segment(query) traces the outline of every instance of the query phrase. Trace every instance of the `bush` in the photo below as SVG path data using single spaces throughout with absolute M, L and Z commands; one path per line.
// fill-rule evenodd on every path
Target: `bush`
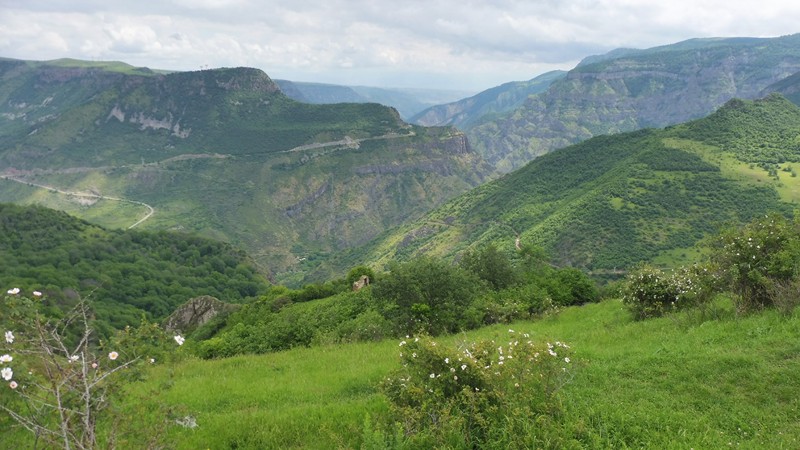
M 721 267 L 725 269 L 722 274 L 729 287 L 737 296 L 737 310 L 742 312 L 774 306 L 773 297 L 770 293 L 770 285 L 789 282 L 796 276 L 800 258 L 800 223 L 788 221 L 785 217 L 774 214 L 754 221 L 741 228 L 727 230 L 720 235 L 718 247 L 714 253 L 714 261 Z
M 596 284 L 585 273 L 578 269 L 568 267 L 557 270 L 553 278 L 554 282 L 550 287 L 549 291 L 556 305 L 561 306 L 567 306 L 588 303 L 597 301 L 599 294 Z
M 636 319 L 642 319 L 660 316 L 667 312 L 701 304 L 709 300 L 714 291 L 716 285 L 715 278 L 716 274 L 706 266 L 700 265 L 679 268 L 669 273 L 665 273 L 659 269 L 649 265 L 644 265 L 629 273 L 621 289 L 623 302 L 634 315 Z
M 397 335 L 421 331 L 436 334 L 474 328 L 481 323 L 480 317 L 470 314 L 474 311 L 471 307 L 480 294 L 485 291 L 484 285 L 474 274 L 434 258 L 422 257 L 403 264 L 390 264 L 390 272 L 382 277 L 373 287 L 373 293 L 383 315 L 394 324 Z
M 495 245 L 490 245 L 480 250 L 470 250 L 464 253 L 459 263 L 459 266 L 477 276 L 488 283 L 495 290 L 500 290 L 509 287 L 518 282 L 517 272 L 512 265 L 510 259 L 505 255 L 499 252 Z
M 533 343 L 527 334 L 516 333 L 509 329 L 509 342 L 487 341 L 461 345 L 457 351 L 439 345 L 428 337 L 414 337 L 400 342 L 400 353 L 403 369 L 383 382 L 380 388 L 390 401 L 394 421 L 402 427 L 411 447 L 442 448 L 537 448 L 550 441 L 557 428 L 551 426 L 539 427 L 530 424 L 553 424 L 561 412 L 558 392 L 572 377 L 571 348 L 563 343 Z
M 770 296 L 771 302 L 780 313 L 787 316 L 791 315 L 800 303 L 800 278 L 796 277 L 790 280 L 771 282 L 768 288 L 768 292 Z
M 181 336 L 169 337 L 156 325 L 144 322 L 137 328 L 128 328 L 118 333 L 108 343 L 98 342 L 93 326 L 94 320 L 85 299 L 79 300 L 76 306 L 57 319 L 42 315 L 42 293 L 34 290 L 29 298 L 17 288 L 9 290 L 0 305 L 0 325 L 4 333 L 0 361 L 3 367 L 0 375 L 7 384 L 0 392 L 0 409 L 22 428 L 28 430 L 33 449 L 40 443 L 48 447 L 83 448 L 113 447 L 114 439 L 131 429 L 131 421 L 118 417 L 112 407 L 124 383 L 143 378 L 145 366 L 171 359 L 174 348 L 184 342 Z M 108 437 L 99 435 L 96 427 L 100 421 L 110 419 L 116 424 Z M 159 439 L 161 430 L 152 430 L 145 440 L 147 446 L 155 446 L 155 439 Z

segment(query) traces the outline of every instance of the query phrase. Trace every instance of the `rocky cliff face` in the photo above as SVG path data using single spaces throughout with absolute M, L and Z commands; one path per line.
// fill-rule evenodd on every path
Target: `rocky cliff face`
M 757 97 L 767 86 L 800 71 L 800 34 L 772 39 L 699 40 L 646 50 L 617 52 L 608 58 L 596 58 L 575 68 L 563 79 L 555 81 L 545 92 L 529 99 L 523 106 L 501 118 L 480 125 L 467 132 L 472 145 L 500 170 L 509 171 L 548 151 L 597 135 L 651 127 L 661 127 L 704 116 L 734 97 L 753 99 Z
M 169 332 L 185 333 L 189 333 L 194 330 L 220 315 L 225 315 L 237 309 L 238 305 L 225 303 L 212 296 L 202 296 L 191 299 L 176 309 L 164 322 L 164 326 Z
M 775 83 L 766 88 L 762 93 L 763 96 L 776 92 L 779 93 L 794 103 L 800 106 L 800 72 L 797 73 Z

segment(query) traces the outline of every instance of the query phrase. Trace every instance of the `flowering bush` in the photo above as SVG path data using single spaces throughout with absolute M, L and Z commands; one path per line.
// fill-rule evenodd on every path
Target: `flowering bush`
M 649 265 L 644 265 L 629 274 L 621 289 L 623 302 L 637 319 L 642 319 L 660 316 L 667 312 L 704 303 L 711 297 L 717 284 L 717 278 L 716 271 L 710 270 L 707 266 L 695 264 L 691 266 L 684 266 L 667 273 Z
M 560 411 L 557 393 L 571 378 L 572 352 L 568 345 L 558 341 L 551 343 L 533 343 L 527 334 L 518 334 L 509 329 L 509 340 L 505 342 L 485 341 L 463 345 L 456 351 L 440 346 L 428 337 L 412 337 L 400 342 L 400 352 L 403 369 L 382 383 L 382 390 L 390 400 L 395 418 L 414 445 L 429 447 L 504 448 L 523 448 L 540 441 L 547 432 L 546 428 L 530 427 L 530 423 L 551 421 Z
M 787 283 L 795 277 L 800 266 L 800 222 L 791 222 L 782 216 L 776 214 L 760 218 L 741 228 L 729 230 L 721 234 L 718 247 L 714 254 L 714 261 L 724 269 L 724 276 L 730 287 L 737 296 L 737 310 L 744 311 L 773 306 L 773 296 L 770 291 L 770 287 L 777 283 Z
M 85 300 L 79 301 L 76 307 L 57 320 L 42 315 L 41 292 L 33 291 L 32 298 L 25 295 L 17 287 L 8 290 L 0 308 L 0 325 L 4 330 L 4 339 L 0 348 L 0 376 L 8 384 L 5 390 L 0 387 L 0 411 L 4 411 L 19 425 L 31 433 L 37 443 L 41 441 L 52 447 L 75 448 L 95 448 L 99 445 L 96 427 L 99 417 L 108 407 L 123 378 L 116 375 L 137 373 L 131 369 L 146 362 L 155 363 L 155 358 L 138 354 L 142 340 L 126 338 L 142 330 L 126 329 L 114 343 L 114 348 L 95 340 L 89 308 Z

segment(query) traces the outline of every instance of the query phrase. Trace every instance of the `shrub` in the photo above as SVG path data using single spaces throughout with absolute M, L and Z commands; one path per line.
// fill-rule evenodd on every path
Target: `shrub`
M 786 283 L 796 276 L 797 268 L 800 263 L 800 223 L 788 221 L 785 217 L 774 214 L 756 220 L 740 228 L 730 229 L 722 233 L 718 242 L 718 247 L 714 253 L 714 261 L 725 270 L 721 273 L 729 287 L 737 296 L 737 310 L 741 312 L 773 306 L 773 297 L 770 293 L 770 286 L 776 283 Z
M 597 301 L 599 294 L 597 286 L 585 273 L 578 269 L 568 267 L 557 270 L 552 278 L 553 281 L 548 288 L 556 305 L 561 306 L 565 306 L 588 303 Z
M 798 305 L 800 305 L 800 278 L 796 277 L 790 280 L 780 281 L 772 281 L 768 287 L 768 291 L 771 302 L 778 311 L 784 315 L 791 315 Z
M 508 257 L 500 252 L 494 245 L 490 245 L 478 250 L 473 249 L 465 252 L 459 262 L 459 266 L 472 273 L 488 283 L 495 290 L 500 290 L 509 287 L 518 282 L 518 278 L 517 273 Z
M 390 264 L 390 272 L 382 277 L 373 287 L 373 293 L 383 315 L 394 324 L 395 330 L 398 335 L 421 331 L 433 334 L 456 331 L 473 328 L 480 324 L 480 318 L 472 315 L 472 305 L 481 293 L 485 291 L 484 285 L 474 274 L 434 258 L 423 257 L 401 264 Z
M 389 399 L 394 419 L 403 429 L 411 447 L 488 448 L 527 448 L 540 447 L 549 440 L 548 435 L 556 432 L 556 428 L 529 426 L 533 423 L 553 423 L 561 412 L 558 391 L 571 379 L 572 351 L 568 345 L 557 341 L 553 343 L 533 343 L 527 334 L 518 334 L 509 329 L 509 342 L 485 341 L 461 345 L 457 351 L 439 345 L 426 336 L 409 338 L 400 343 L 400 356 L 404 368 L 381 383 L 381 390 Z
M 660 316 L 667 312 L 704 303 L 709 299 L 714 291 L 716 274 L 705 265 L 695 265 L 687 267 L 681 267 L 668 273 L 649 265 L 644 265 L 629 273 L 621 289 L 623 302 L 634 315 L 636 319 L 642 319 Z
M 113 446 L 113 440 L 131 426 L 128 420 L 121 428 L 115 427 L 105 443 L 98 434 L 97 425 L 102 417 L 115 416 L 110 407 L 124 381 L 142 378 L 141 367 L 169 357 L 167 342 L 171 341 L 159 327 L 145 322 L 138 328 L 127 328 L 105 345 L 96 340 L 91 312 L 85 299 L 79 300 L 76 306 L 57 319 L 47 317 L 42 312 L 42 293 L 32 291 L 32 298 L 23 295 L 18 288 L 10 289 L 0 308 L 0 322 L 4 335 L 0 360 L 3 367 L 0 375 L 8 384 L 0 393 L 0 409 L 21 427 L 30 432 L 34 449 L 40 441 L 48 447 L 79 448 L 96 448 L 100 446 Z M 159 429 L 147 435 L 154 439 L 159 438 Z M 179 346 L 183 344 L 182 336 L 174 336 Z M 150 439 L 148 445 L 156 445 Z
M 391 323 L 375 310 L 370 308 L 360 314 L 351 320 L 344 321 L 336 328 L 335 333 L 337 338 L 335 342 L 379 341 L 387 337 L 391 336 Z

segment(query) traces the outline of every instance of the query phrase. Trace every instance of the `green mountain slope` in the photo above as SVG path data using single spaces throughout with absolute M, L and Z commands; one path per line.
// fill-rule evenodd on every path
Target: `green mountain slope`
M 470 143 L 500 171 L 508 172 L 549 151 L 598 135 L 652 127 L 661 127 L 703 117 L 732 98 L 757 98 L 766 87 L 800 71 L 800 34 L 775 38 L 697 39 L 651 49 L 616 51 L 604 56 L 588 59 L 550 86 L 547 91 L 531 98 L 522 106 L 499 118 L 479 124 L 468 131 Z
M 640 261 L 654 260 L 667 264 L 691 259 L 691 246 L 726 223 L 739 223 L 770 211 L 789 212 L 800 197 L 800 185 L 794 169 L 800 162 L 800 108 L 780 96 L 774 95 L 758 101 L 734 100 L 707 118 L 661 130 L 652 129 L 595 138 L 542 156 L 519 170 L 461 195 L 419 220 L 387 233 L 362 251 L 349 255 L 348 263 L 359 260 L 380 263 L 422 253 L 453 257 L 470 246 L 492 243 L 510 253 L 518 245 L 534 244 L 544 247 L 558 264 L 583 267 L 598 274 L 610 274 Z
M 265 278 L 259 274 L 251 260 L 242 251 L 220 242 L 180 233 L 108 230 L 51 209 L 0 203 L 0 285 L 21 288 L 29 292 L 36 289 L 44 293 L 46 302 L 51 306 L 70 304 L 80 295 L 90 299 L 104 332 L 109 325 L 118 328 L 139 323 L 144 313 L 151 319 L 161 319 L 191 298 L 203 295 L 211 295 L 228 302 L 240 302 L 263 293 L 269 286 Z
M 310 105 L 288 99 L 267 75 L 255 69 L 239 68 L 182 73 L 134 75 L 102 68 L 0 60 L 0 200 L 21 203 L 41 203 L 106 225 L 186 230 L 230 242 L 247 250 L 276 279 L 295 282 L 330 253 L 365 242 L 387 228 L 414 217 L 481 182 L 491 169 L 470 149 L 463 134 L 452 128 L 420 128 L 403 123 L 395 110 L 376 104 Z
M 409 119 L 410 122 L 426 126 L 434 126 L 451 125 L 466 129 L 479 123 L 490 119 L 495 116 L 517 108 L 523 104 L 529 96 L 543 92 L 555 81 L 566 76 L 566 71 L 553 71 L 541 75 L 531 80 L 522 82 L 511 82 L 492 88 L 470 97 L 454 102 L 442 105 L 437 105 L 420 112 Z

